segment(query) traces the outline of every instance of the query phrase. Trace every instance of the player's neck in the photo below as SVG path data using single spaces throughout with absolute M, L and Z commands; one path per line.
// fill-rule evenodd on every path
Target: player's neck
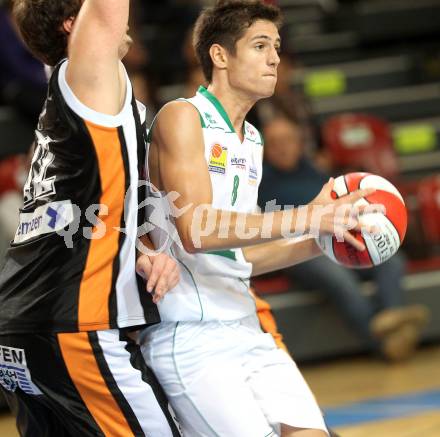
M 208 91 L 216 97 L 220 102 L 227 114 L 237 135 L 243 140 L 243 124 L 247 114 L 252 107 L 257 102 L 244 93 L 242 93 L 238 90 L 231 89 L 230 87 L 225 87 L 220 84 L 212 83 L 207 87 Z

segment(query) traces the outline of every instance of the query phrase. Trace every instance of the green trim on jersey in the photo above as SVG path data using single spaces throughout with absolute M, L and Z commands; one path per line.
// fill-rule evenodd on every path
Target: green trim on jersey
M 201 301 L 199 289 L 198 288 L 194 277 L 192 273 L 185 263 L 178 259 L 174 252 L 172 248 L 171 247 L 170 251 L 173 257 L 183 266 L 190 276 L 195 288 L 200 307 L 201 312 L 201 316 L 199 321 L 203 321 L 204 315 L 203 306 Z
M 244 131 L 244 138 L 249 141 L 259 145 L 264 146 L 264 141 L 261 132 L 257 129 L 252 124 L 245 120 L 243 129 Z M 258 137 L 254 139 L 249 133 L 248 135 L 248 133 L 250 129 L 254 129 L 258 135 Z
M 224 250 L 220 251 L 216 251 L 206 252 L 207 254 L 221 256 L 232 260 L 237 261 L 236 255 L 234 251 L 230 250 Z
M 235 133 L 235 130 L 225 110 L 219 100 L 203 86 L 200 86 L 197 92 L 201 94 L 210 101 L 215 107 L 233 133 Z
M 204 87 L 200 86 L 197 92 L 203 96 L 211 102 L 217 110 L 231 131 L 233 133 L 237 133 L 236 132 L 232 124 L 228 115 L 219 100 L 210 92 Z M 246 125 L 247 121 L 244 121 L 242 129 L 243 131 L 243 138 L 253 142 L 257 143 L 257 140 L 250 138 L 247 134 Z M 255 127 L 251 125 L 258 133 L 260 137 L 262 147 L 264 145 L 264 141 L 261 134 Z M 215 127 L 209 126 L 212 128 L 219 128 Z

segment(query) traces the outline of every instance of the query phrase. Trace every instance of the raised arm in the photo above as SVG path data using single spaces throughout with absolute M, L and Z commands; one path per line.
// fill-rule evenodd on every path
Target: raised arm
M 92 109 L 107 114 L 114 115 L 120 112 L 124 99 L 126 87 L 124 72 L 120 60 L 128 49 L 130 40 L 127 34 L 130 0 L 85 0 L 78 16 L 73 20 L 64 24 L 67 32 L 71 31 L 68 48 L 69 63 L 66 74 L 66 79 L 73 92 L 80 101 Z
M 212 195 L 211 182 L 204 154 L 203 136 L 198 111 L 189 103 L 176 101 L 165 106 L 159 114 L 153 130 L 153 139 L 152 150 L 157 151 L 160 177 L 157 178 L 161 189 L 168 193 L 177 192 L 179 196 L 174 202 L 175 207 L 182 212 L 176 219 L 177 230 L 185 249 L 189 252 L 206 251 L 250 246 L 283 238 L 287 232 L 294 232 L 302 214 L 298 209 L 292 210 L 287 222 L 283 211 L 261 214 L 244 214 L 215 210 L 212 206 Z M 322 233 L 332 233 L 338 226 L 346 241 L 362 251 L 364 247 L 344 227 L 345 223 L 338 224 L 335 219 L 335 210 L 323 215 L 319 225 Z M 372 190 L 360 190 L 342 199 L 335 201 L 331 199 L 332 182 L 328 182 L 316 200 L 320 204 L 332 204 L 337 205 L 342 202 L 352 203 L 365 195 L 370 194 Z M 311 228 L 311 208 L 307 208 L 304 232 L 309 232 Z M 361 226 L 358 222 L 352 229 L 360 230 Z M 243 232 L 253 230 L 244 239 Z M 229 220 L 223 219 L 229 216 Z

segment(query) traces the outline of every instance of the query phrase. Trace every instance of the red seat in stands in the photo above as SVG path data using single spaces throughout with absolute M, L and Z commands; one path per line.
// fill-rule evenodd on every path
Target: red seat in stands
M 380 175 L 388 179 L 394 180 L 398 173 L 398 167 L 396 154 L 394 150 L 392 137 L 389 125 L 386 121 L 371 115 L 363 114 L 348 113 L 331 117 L 323 124 L 322 135 L 324 145 L 330 153 L 334 167 L 342 171 L 365 171 Z
M 440 244 L 440 175 L 436 175 L 422 180 L 418 183 L 417 197 L 422 225 L 423 230 L 426 240 L 433 244 Z

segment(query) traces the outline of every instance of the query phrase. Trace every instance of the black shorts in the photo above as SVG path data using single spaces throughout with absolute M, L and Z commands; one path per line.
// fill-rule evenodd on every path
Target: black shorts
M 163 391 L 152 372 L 146 365 L 137 344 L 119 330 L 50 334 L 0 335 L 0 384 L 10 407 L 17 418 L 17 426 L 21 436 L 51 436 L 109 436 L 113 437 L 140 436 L 180 436 L 174 416 Z

